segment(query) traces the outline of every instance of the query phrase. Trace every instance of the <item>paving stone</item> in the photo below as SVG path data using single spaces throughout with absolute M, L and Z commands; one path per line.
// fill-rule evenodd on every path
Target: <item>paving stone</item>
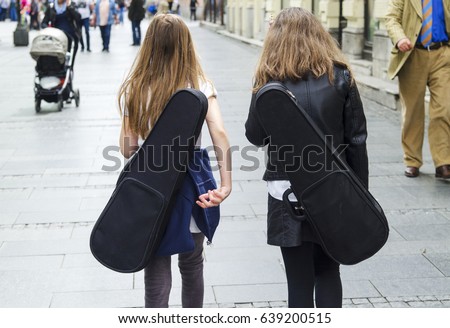
M 247 284 L 245 285 L 233 285 L 213 286 L 213 288 L 217 303 L 225 303 L 238 302 L 242 303 L 249 302 L 264 302 L 285 301 L 287 298 L 287 288 L 286 284 L 266 284 L 262 285 L 252 284 Z
M 229 248 L 252 247 L 256 247 L 267 246 L 267 239 L 265 233 L 262 231 L 257 231 L 250 233 L 246 231 L 241 231 L 238 230 L 230 232 L 224 231 L 215 235 L 213 240 L 215 248 Z
M 382 297 L 377 297 L 379 298 L 369 298 L 369 302 L 373 304 L 374 303 L 384 303 L 388 301 L 386 299 Z
M 236 306 L 236 304 L 234 303 L 219 303 L 218 306 L 219 304 L 219 308 L 235 308 Z
M 425 240 L 421 241 L 398 241 L 386 243 L 382 249 L 376 254 L 380 256 L 385 255 L 404 255 L 439 253 L 450 253 L 450 243 L 446 240 Z
M 386 302 L 387 303 L 370 303 L 372 304 L 374 308 L 391 308 L 392 306 L 391 304 Z
M 402 279 L 380 280 L 371 280 L 373 284 L 382 295 L 389 296 L 402 295 L 406 296 L 423 295 L 431 295 L 446 294 L 450 293 L 450 278 L 418 278 L 410 279 L 404 278 Z
M 367 280 L 342 280 L 343 290 L 343 298 L 360 298 L 379 297 L 381 296 L 377 289 L 373 286 L 371 282 Z
M 430 253 L 432 254 L 425 254 L 426 258 L 433 264 L 446 276 L 450 276 L 450 253 L 446 253 L 436 254 Z
M 0 212 L 0 225 L 10 225 L 14 224 L 17 219 L 18 215 L 19 217 L 19 212 L 3 211 L 5 212 Z
M 408 302 L 408 304 L 410 307 L 417 308 L 427 307 L 425 303 L 426 302 L 419 301 L 415 301 L 413 302 Z
M 25 224 L 43 223 L 62 222 L 92 222 L 96 221 L 101 213 L 101 208 L 96 210 L 72 210 L 74 211 L 66 210 L 68 211 L 61 210 L 57 211 L 55 210 L 28 212 L 21 212 L 16 220 L 16 223 Z
M 95 259 L 91 253 L 87 253 L 85 254 L 68 254 L 64 255 L 64 259 L 62 265 L 63 268 L 78 268 L 99 267 L 100 263 Z
M 17 256 L 0 257 L 0 271 L 44 271 L 53 270 L 61 268 L 63 260 L 63 255 L 47 255 L 45 256 L 23 256 L 15 257 Z
M 402 302 L 404 301 L 404 297 L 398 296 L 388 296 L 386 297 L 385 297 L 387 301 L 391 303 L 394 302 Z
M 392 302 L 388 303 L 390 304 L 392 308 L 406 308 L 411 307 L 408 304 L 408 303 L 401 301 L 395 301 L 397 302 Z
M 252 303 L 254 308 L 269 308 L 270 306 L 269 302 L 254 302 Z
M 353 304 L 352 300 L 347 298 L 344 298 L 342 302 L 343 305 L 348 305 Z
M 450 295 L 438 295 L 437 298 L 438 300 L 443 301 L 450 301 Z
M 72 233 L 73 225 L 53 225 L 17 225 L 17 224 L 11 227 L 0 227 L 0 240 L 6 241 L 35 240 L 52 240 L 69 239 Z
M 418 298 L 422 301 L 435 301 L 438 299 L 434 296 L 418 296 Z
M 171 307 L 179 305 L 181 306 L 181 287 L 173 287 L 170 294 L 169 302 L 169 306 Z M 218 303 L 215 297 L 215 295 L 212 287 L 210 286 L 205 286 L 204 293 L 204 303 L 207 304 L 216 304 Z M 144 293 L 142 290 L 142 295 L 144 295 Z
M 203 304 L 203 308 L 218 308 L 217 304 L 213 303 L 208 303 L 210 304 Z
M 270 307 L 273 308 L 286 308 L 287 306 L 287 302 L 283 301 L 279 302 L 281 301 L 275 302 L 277 301 L 273 301 L 269 302 Z
M 105 290 L 103 291 L 68 292 L 62 292 L 54 293 L 51 302 L 50 307 L 55 308 L 127 308 L 144 307 L 144 290 Z
M 438 301 L 424 301 L 425 307 L 432 308 L 440 308 L 445 307 L 443 303 L 442 305 L 442 302 Z
M 230 248 L 222 248 L 216 247 L 213 243 L 213 247 L 205 246 L 205 254 L 206 262 L 227 262 L 231 265 L 236 261 L 251 261 L 256 258 L 260 260 L 266 260 L 268 261 L 276 259 L 282 259 L 281 253 L 278 247 L 268 245 L 259 247 L 252 247 Z
M 352 298 L 353 305 L 354 304 L 368 304 L 370 303 L 368 299 L 366 298 Z
M 431 224 L 449 224 L 448 220 L 441 214 L 437 212 L 433 211 L 413 210 L 414 211 L 402 212 L 398 212 L 392 213 L 387 215 L 390 226 L 400 226 L 404 225 L 408 226 L 413 225 L 419 225 L 421 226 Z
M 341 269 L 342 279 L 391 279 L 402 278 L 408 275 L 408 278 L 431 277 L 442 277 L 442 273 L 424 257 L 421 255 L 401 255 L 379 256 L 377 255 L 355 266 L 346 266 Z
M 37 241 L 8 241 L 3 244 L 0 250 L 0 257 L 7 256 L 21 256 L 44 255 L 63 255 L 73 253 L 90 253 L 89 245 L 86 240 L 39 240 Z
M 367 304 L 349 304 L 342 307 L 346 308 L 373 308 L 373 305 L 369 303 Z
M 236 303 L 236 308 L 251 308 L 253 307 L 252 303 Z
M 415 225 L 401 226 L 397 226 L 396 229 L 400 234 L 408 240 L 447 240 L 450 233 L 450 224 L 430 224 L 426 225 Z
M 284 283 L 286 280 L 285 273 L 279 264 L 277 259 L 270 261 L 263 261 L 254 259 L 252 262 L 246 261 L 235 261 L 232 266 L 227 262 L 212 262 L 207 264 L 204 269 L 205 275 L 208 279 L 209 283 L 214 286 L 252 284 L 257 284 Z

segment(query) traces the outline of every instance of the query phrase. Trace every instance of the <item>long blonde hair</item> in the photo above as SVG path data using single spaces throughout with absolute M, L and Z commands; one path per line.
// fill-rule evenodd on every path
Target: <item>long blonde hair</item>
M 118 96 L 119 108 L 122 114 L 127 110 L 130 130 L 145 139 L 150 131 L 149 123 L 154 126 L 170 97 L 177 90 L 189 86 L 199 90 L 199 80 L 206 80 L 196 55 L 191 36 L 188 28 L 181 18 L 175 15 L 167 14 L 158 14 L 154 18 L 148 28 L 140 50 L 129 74 L 120 88 Z
M 267 34 L 260 59 L 256 70 L 254 82 L 254 92 L 258 91 L 259 89 L 271 80 L 276 80 L 280 81 L 289 80 L 298 80 L 310 73 L 315 77 L 319 77 L 325 74 L 327 74 L 331 83 L 334 79 L 334 64 L 339 64 L 349 69 L 349 66 L 337 43 L 325 29 L 317 18 L 310 12 L 304 9 L 297 7 L 284 9 L 280 12 L 275 19 Z

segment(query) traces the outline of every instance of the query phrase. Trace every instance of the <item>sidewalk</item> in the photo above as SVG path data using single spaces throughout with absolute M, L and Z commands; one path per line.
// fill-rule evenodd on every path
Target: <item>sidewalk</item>
M 42 112 L 35 115 L 33 89 L 34 63 L 28 53 L 29 48 L 15 48 L 12 42 L 13 22 L 0 23 L 0 175 L 0 307 L 143 307 L 143 273 L 119 274 L 103 267 L 90 255 L 88 239 L 93 225 L 112 192 L 119 172 L 107 172 L 101 168 L 113 164 L 102 155 L 106 146 L 117 146 L 120 127 L 120 121 L 116 104 L 117 91 L 138 50 L 131 46 L 131 28 L 127 19 L 125 26 L 113 26 L 110 53 L 101 53 L 100 31 L 91 29 L 92 53 L 77 53 L 74 84 L 81 92 L 81 101 L 79 109 L 72 104 L 57 113 L 56 104 L 42 104 Z M 380 110 L 370 102 L 365 102 L 369 135 L 370 189 L 385 210 L 391 226 L 391 234 L 387 244 L 376 256 L 358 265 L 342 267 L 345 307 L 450 307 L 450 183 L 435 180 L 432 162 L 426 145 L 423 173 L 418 179 L 407 179 L 402 174 L 399 113 Z M 241 167 L 251 165 L 248 159 L 235 152 L 233 162 L 233 193 L 222 206 L 222 219 L 212 245 L 205 247 L 205 307 L 286 307 L 287 291 L 281 256 L 278 248 L 266 245 L 266 186 L 261 179 L 264 169 L 263 165 L 253 172 L 245 172 Z M 231 144 L 241 149 L 249 145 L 244 135 L 244 124 L 249 106 L 253 72 L 257 61 L 260 48 L 242 43 L 190 24 L 196 45 L 207 75 L 215 83 Z M 180 280 L 174 256 L 171 306 L 180 307 Z M 210 145 L 207 133 L 203 133 L 203 145 Z M 263 153 L 253 154 L 262 161 Z M 30 32 L 30 44 L 36 32 Z M 120 156 L 112 150 L 109 155 Z

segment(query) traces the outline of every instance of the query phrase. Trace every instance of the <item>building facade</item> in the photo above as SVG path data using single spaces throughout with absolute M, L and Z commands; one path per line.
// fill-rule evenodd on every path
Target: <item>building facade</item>
M 228 0 L 224 2 L 225 13 L 225 28 L 230 32 L 246 38 L 263 40 L 268 28 L 268 23 L 271 16 L 275 16 L 281 9 L 295 6 L 307 9 L 314 13 L 341 45 L 343 51 L 349 59 L 357 60 L 362 58 L 369 74 L 375 77 L 385 79 L 391 49 L 392 45 L 386 31 L 383 18 L 387 8 L 388 0 Z M 214 0 L 218 3 L 222 1 Z

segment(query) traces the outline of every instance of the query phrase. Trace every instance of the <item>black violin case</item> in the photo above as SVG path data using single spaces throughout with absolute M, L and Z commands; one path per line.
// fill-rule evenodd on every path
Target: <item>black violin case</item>
M 199 136 L 208 108 L 208 101 L 203 93 L 194 89 L 182 89 L 172 96 L 144 143 L 126 164 L 118 179 L 115 190 L 93 228 L 90 239 L 91 252 L 100 263 L 113 270 L 126 273 L 136 272 L 146 267 L 151 256 L 156 252 L 165 230 L 173 205 L 186 173 L 188 161 L 194 150 L 196 141 Z
M 279 82 L 270 82 L 258 91 L 255 105 L 257 118 L 269 138 L 272 149 L 277 149 L 279 161 L 283 163 L 291 185 L 283 197 L 292 214 L 300 220 L 307 220 L 311 225 L 323 248 L 331 258 L 342 264 L 355 264 L 375 254 L 387 241 L 389 230 L 386 218 L 381 207 L 344 160 L 338 156 L 332 144 L 300 105 L 285 85 Z M 293 208 L 287 198 L 292 191 L 298 200 L 298 205 Z M 312 166 L 311 159 L 316 163 Z

